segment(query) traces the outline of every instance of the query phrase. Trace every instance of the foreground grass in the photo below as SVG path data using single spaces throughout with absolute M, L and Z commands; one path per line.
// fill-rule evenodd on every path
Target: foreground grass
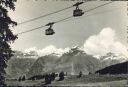
M 58 77 L 57 79 L 47 86 L 96 86 L 94 85 L 103 86 L 107 86 L 105 85 L 109 86 L 107 85 L 112 86 L 117 86 L 121 85 L 119 86 L 124 86 L 128 85 L 128 75 L 123 74 L 121 75 L 85 75 L 80 78 L 76 78 L 78 77 L 75 75 L 66 76 L 64 81 L 57 81 Z M 28 80 L 20 82 L 19 82 L 16 80 L 9 80 L 6 82 L 8 85 L 9 86 L 42 86 L 44 83 L 44 79 L 40 80 L 36 80 L 34 81 Z

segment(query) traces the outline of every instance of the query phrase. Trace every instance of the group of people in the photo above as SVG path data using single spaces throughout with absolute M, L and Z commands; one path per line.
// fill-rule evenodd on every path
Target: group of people
M 63 71 L 59 73 L 59 75 L 55 73 L 47 74 L 45 76 L 45 86 L 47 84 L 51 84 L 52 80 L 53 82 L 58 75 L 59 77 L 58 81 L 60 81 L 64 80 L 64 77 L 65 75 Z

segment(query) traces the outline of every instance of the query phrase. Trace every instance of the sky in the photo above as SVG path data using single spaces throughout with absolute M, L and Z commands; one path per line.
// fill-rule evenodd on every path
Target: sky
M 58 50 L 60 53 L 63 50 L 70 48 L 74 46 L 78 46 L 83 47 L 83 48 L 87 53 L 92 54 L 100 54 L 105 53 L 111 51 L 117 52 L 122 52 L 125 54 L 127 54 L 126 50 L 127 46 L 126 32 L 126 28 L 128 21 L 125 19 L 127 19 L 127 15 L 126 11 L 127 3 L 122 1 L 123 2 L 117 1 L 119 2 L 114 2 L 110 4 L 96 9 L 92 11 L 86 13 L 82 16 L 77 18 L 72 18 L 66 21 L 58 23 L 53 26 L 54 31 L 55 29 L 55 34 L 51 36 L 46 36 L 45 33 L 45 29 L 49 28 L 47 27 L 46 27 L 30 32 L 24 34 L 18 35 L 18 39 L 10 46 L 15 50 L 20 50 L 22 51 L 31 49 L 46 52 L 49 48 L 51 52 L 51 50 L 56 49 L 54 51 Z M 59 0 L 61 1 L 50 0 L 44 1 L 46 0 L 36 0 L 38 1 L 32 0 L 17 0 L 16 5 L 16 9 L 13 13 L 13 11 L 9 11 L 9 13 L 10 17 L 18 23 L 20 23 L 32 18 L 33 18 L 53 12 L 67 7 L 71 6 L 76 3 L 72 1 L 65 1 Z M 61 12 L 57 13 L 38 20 L 27 23 L 14 27 L 13 31 L 14 33 L 15 34 L 31 29 L 47 24 L 47 23 L 57 21 L 67 17 L 72 16 L 72 13 L 75 8 L 71 8 Z M 80 5 L 80 8 L 84 11 L 85 11 L 105 3 L 108 3 L 104 1 L 90 1 Z

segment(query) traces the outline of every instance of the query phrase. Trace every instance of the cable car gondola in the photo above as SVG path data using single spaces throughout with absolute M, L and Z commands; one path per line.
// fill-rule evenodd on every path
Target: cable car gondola
M 78 2 L 72 6 L 76 6 L 76 8 L 73 12 L 73 16 L 76 17 L 81 16 L 85 13 L 79 8 L 79 5 L 83 3 L 84 2 Z
M 45 30 L 45 35 L 51 35 L 55 34 L 54 30 L 50 28 Z
M 55 34 L 54 29 L 53 31 L 52 27 L 54 23 L 53 21 L 52 23 L 49 23 L 45 25 L 47 26 L 51 26 L 49 28 L 45 30 L 45 35 L 51 35 Z

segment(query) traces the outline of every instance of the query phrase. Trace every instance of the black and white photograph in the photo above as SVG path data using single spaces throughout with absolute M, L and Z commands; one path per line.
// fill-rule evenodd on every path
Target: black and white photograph
M 0 87 L 127 87 L 128 85 L 128 0 L 0 0 Z

